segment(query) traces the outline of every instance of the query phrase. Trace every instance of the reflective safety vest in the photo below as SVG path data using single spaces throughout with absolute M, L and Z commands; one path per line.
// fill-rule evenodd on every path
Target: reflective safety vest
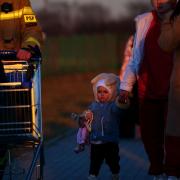
M 21 48 L 28 48 L 29 45 L 33 46 L 38 45 L 36 46 L 40 47 L 42 43 L 42 31 L 39 25 L 38 24 L 36 16 L 32 9 L 31 5 L 29 0 L 0 0 L 0 49 L 7 50 L 11 49 L 13 50 L 17 50 Z

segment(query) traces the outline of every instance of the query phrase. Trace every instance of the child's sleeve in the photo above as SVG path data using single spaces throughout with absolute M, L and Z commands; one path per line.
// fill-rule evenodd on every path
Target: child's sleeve
M 115 101 L 112 105 L 112 113 L 114 113 L 118 115 L 121 115 L 126 113 L 128 108 L 129 108 L 130 104 L 129 102 L 125 104 L 122 104 L 118 102 L 118 98 L 117 97 Z

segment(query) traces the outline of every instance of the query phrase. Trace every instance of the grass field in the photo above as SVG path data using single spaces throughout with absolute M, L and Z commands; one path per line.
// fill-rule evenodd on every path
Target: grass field
M 96 35 L 78 35 L 68 36 L 52 37 L 48 37 L 44 47 L 44 56 L 43 71 L 46 75 L 50 74 L 80 72 L 90 72 L 99 70 L 118 69 L 120 65 L 121 61 L 122 51 L 126 37 L 126 36 L 121 37 L 120 41 L 118 35 L 112 34 L 98 34 Z

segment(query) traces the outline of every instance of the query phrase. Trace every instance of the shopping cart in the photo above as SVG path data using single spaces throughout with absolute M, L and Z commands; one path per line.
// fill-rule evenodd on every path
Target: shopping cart
M 33 57 L 30 61 L 22 61 L 16 60 L 16 51 L 0 51 L 0 59 L 3 65 L 4 73 L 1 72 L 0 85 L 0 146 L 8 146 L 8 168 L 8 172 L 5 172 L 5 175 L 8 175 L 9 179 L 13 179 L 13 177 L 17 176 L 18 170 L 13 167 L 12 159 L 11 155 L 13 150 L 19 148 L 23 149 L 31 148 L 32 154 L 30 165 L 25 170 L 24 166 L 19 172 L 24 174 L 23 179 L 30 180 L 35 174 L 35 179 L 39 180 L 43 179 L 43 166 L 44 162 L 43 151 L 42 119 L 41 100 L 41 58 L 37 57 Z M 21 179 L 20 177 L 15 179 Z

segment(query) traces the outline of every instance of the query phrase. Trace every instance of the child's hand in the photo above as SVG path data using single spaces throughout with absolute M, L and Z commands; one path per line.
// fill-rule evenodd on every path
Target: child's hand
M 93 115 L 92 111 L 89 110 L 85 111 L 84 115 L 85 113 L 85 119 L 88 121 L 92 121 L 93 119 Z
M 86 121 L 84 122 L 86 127 L 90 133 L 91 131 L 91 125 L 93 118 L 93 113 L 89 110 L 88 110 L 84 112 L 84 114 Z

